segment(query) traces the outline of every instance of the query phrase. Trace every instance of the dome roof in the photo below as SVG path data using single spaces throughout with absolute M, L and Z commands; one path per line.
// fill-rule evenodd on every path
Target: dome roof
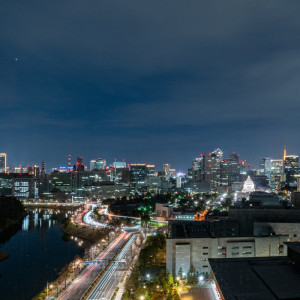
M 248 177 L 244 183 L 242 192 L 247 193 L 251 193 L 251 192 L 255 191 L 255 187 L 254 183 L 250 177 L 249 175 Z

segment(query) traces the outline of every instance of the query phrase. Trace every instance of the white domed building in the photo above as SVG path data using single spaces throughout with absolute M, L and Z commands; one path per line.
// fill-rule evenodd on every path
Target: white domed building
M 244 183 L 242 193 L 250 193 L 255 191 L 255 187 L 254 183 L 250 177 L 249 175 L 248 177 Z
M 237 192 L 236 196 L 236 200 L 240 201 L 244 198 L 247 198 L 245 199 L 249 200 L 249 196 L 252 192 L 256 191 L 254 182 L 253 181 L 250 177 L 249 175 L 243 185 L 243 189 L 238 192 Z

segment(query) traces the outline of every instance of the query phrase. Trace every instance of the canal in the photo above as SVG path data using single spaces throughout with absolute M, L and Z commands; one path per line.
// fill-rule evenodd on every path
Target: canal
M 47 282 L 55 279 L 58 275 L 59 271 L 77 255 L 83 255 L 83 249 L 74 241 L 70 239 L 68 235 L 64 234 L 61 229 L 61 222 L 68 214 L 68 212 L 46 209 L 40 209 L 38 210 L 28 210 L 28 215 L 23 221 L 22 226 L 18 232 L 7 242 L 0 248 L 0 251 L 9 253 L 10 257 L 0 263 L 0 299 L 10 300 L 28 300 L 35 296 L 46 286 Z

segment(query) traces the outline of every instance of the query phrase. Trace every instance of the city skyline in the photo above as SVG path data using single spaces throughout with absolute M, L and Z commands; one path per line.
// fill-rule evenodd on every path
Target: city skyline
M 0 33 L 3 46 L 0 50 L 0 94 L 3 116 L 1 120 L 0 132 L 5 145 L 0 151 L 8 153 L 12 163 L 22 162 L 35 163 L 47 159 L 48 165 L 63 163 L 65 154 L 83 155 L 91 160 L 96 152 L 109 160 L 125 158 L 128 162 L 144 160 L 158 164 L 168 161 L 178 169 L 187 168 L 192 158 L 198 156 L 199 150 L 206 152 L 220 144 L 225 153 L 238 152 L 251 161 L 265 155 L 278 157 L 284 144 L 289 145 L 290 153 L 297 153 L 300 148 L 300 143 L 296 138 L 300 122 L 297 114 L 299 107 L 298 61 L 300 61 L 298 36 L 299 20 L 297 13 L 300 3 L 267 2 L 263 1 L 239 4 L 221 1 L 214 4 L 201 1 L 192 1 L 189 6 L 175 1 L 158 4 L 138 1 L 127 4 L 122 1 L 106 2 L 92 1 L 88 6 L 77 0 L 72 3 L 57 1 L 42 5 L 35 1 L 19 2 L 2 2 L 0 14 Z
M 300 299 L 300 143 L 299 136 L 300 84 L 300 1 L 173 0 L 159 1 L 131 0 L 100 0 L 0 1 L 0 133 L 2 142 L 0 146 L 0 299 L 115 300 L 194 299 L 213 300 L 242 298 L 246 300 Z
M 94 156 L 90 158 L 80 155 L 73 156 L 69 154 L 65 155 L 65 159 L 64 163 L 58 164 L 51 166 L 48 165 L 46 169 L 49 171 L 53 169 L 65 167 L 65 168 L 72 167 L 76 164 L 78 158 L 81 158 L 84 164 L 89 171 L 90 171 L 92 162 L 95 163 L 95 160 L 99 159 L 105 161 L 104 165 L 108 167 L 112 165 L 116 162 L 124 162 L 128 165 L 136 163 L 147 164 L 154 164 L 156 170 L 162 170 L 165 163 L 166 164 L 170 164 L 171 168 L 176 170 L 177 172 L 181 173 L 181 172 L 185 173 L 192 166 L 192 162 L 197 158 L 201 157 L 205 153 L 210 153 L 217 150 L 221 150 L 223 154 L 223 158 L 224 160 L 232 154 L 237 154 L 240 158 L 240 153 L 233 151 L 230 153 L 224 153 L 220 147 L 218 147 L 206 152 L 203 152 L 191 159 L 190 164 L 186 168 L 178 169 L 176 167 L 176 160 L 174 164 L 173 164 L 168 161 L 165 161 L 160 164 L 155 163 L 157 162 L 143 160 L 139 161 L 135 160 L 129 161 L 124 158 L 120 159 L 115 158 L 111 160 L 106 159 L 106 157 L 102 157 L 102 158 Z M 285 160 L 285 156 L 299 156 L 298 153 L 293 153 L 287 152 L 286 146 L 284 146 L 281 156 L 276 157 L 272 157 L 268 155 L 265 155 L 253 161 L 247 160 L 242 154 L 241 158 L 243 158 L 241 161 L 247 162 L 248 168 L 251 169 L 260 169 L 261 160 L 267 158 L 267 159 L 276 160 L 280 159 Z M 7 163 L 7 153 L 0 153 L 0 154 L 5 155 L 5 162 L 10 170 L 16 167 L 22 166 L 24 168 L 35 165 L 41 165 L 42 162 L 47 163 L 47 159 L 44 159 L 40 162 L 35 161 L 34 163 L 16 163 L 15 165 L 9 164 L 9 159 Z

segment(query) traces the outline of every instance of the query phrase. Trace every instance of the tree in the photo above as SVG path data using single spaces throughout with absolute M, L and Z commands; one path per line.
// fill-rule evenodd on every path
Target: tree
M 183 277 L 183 271 L 181 266 L 178 271 L 178 275 L 180 278 L 181 280 Z
M 173 287 L 174 285 L 174 281 L 173 277 L 169 272 L 167 275 L 167 281 L 168 285 Z
M 171 299 L 176 300 L 181 300 L 181 297 L 177 290 L 175 290 L 174 293 L 173 298 Z
M 167 282 L 168 286 L 169 294 L 173 294 L 175 285 L 174 282 L 173 276 L 169 273 L 167 275 Z
M 150 216 L 149 215 L 144 213 L 141 217 L 141 222 L 143 227 L 147 227 L 147 225 L 150 220 Z
M 190 268 L 187 274 L 187 280 L 189 284 L 196 284 L 197 282 L 197 274 L 196 270 L 193 265 L 192 263 L 190 267 Z
M 146 300 L 151 300 L 151 298 L 150 294 L 148 290 L 146 290 L 144 298 Z

